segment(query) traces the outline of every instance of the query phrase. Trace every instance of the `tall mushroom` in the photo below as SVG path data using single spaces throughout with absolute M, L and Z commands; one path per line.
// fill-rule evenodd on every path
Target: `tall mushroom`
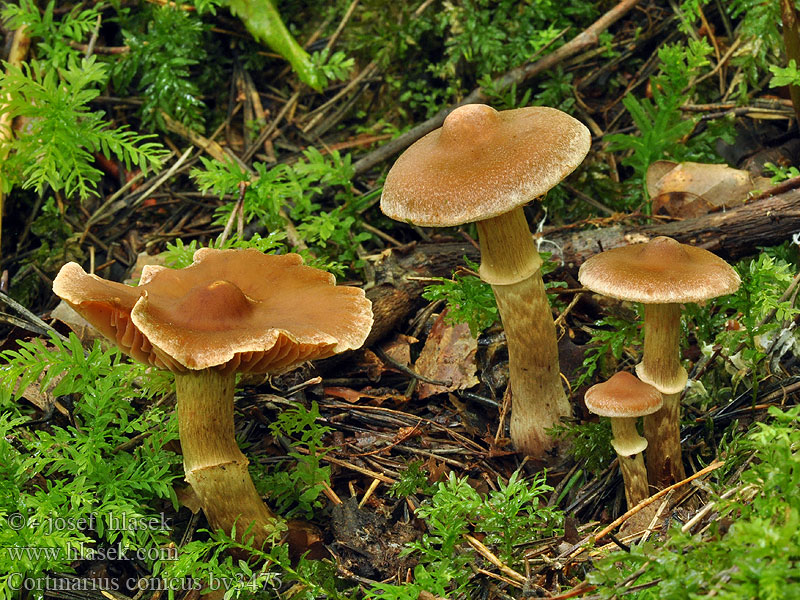
M 627 505 L 631 508 L 649 496 L 646 471 L 642 453 L 648 446 L 647 440 L 639 435 L 635 425 L 637 417 L 652 414 L 662 406 L 662 394 L 654 387 L 641 381 L 628 372 L 618 372 L 605 382 L 590 387 L 586 392 L 584 398 L 586 406 L 591 413 L 610 418 L 613 435 L 612 444 L 617 454 L 624 482 Z
M 662 409 L 644 419 L 645 435 L 649 443 L 647 458 L 648 475 L 652 484 L 662 488 L 685 477 L 680 445 L 680 396 L 687 382 L 687 374 L 680 362 L 680 303 L 699 302 L 735 292 L 741 283 L 735 270 L 722 259 L 704 249 L 682 244 L 671 238 L 660 236 L 646 243 L 612 249 L 589 258 L 579 269 L 579 282 L 593 291 L 621 300 L 641 302 L 645 305 L 643 361 L 636 366 L 636 373 L 641 380 L 652 385 L 665 395 Z
M 511 437 L 517 449 L 533 457 L 542 457 L 554 442 L 544 431 L 572 412 L 560 379 L 556 334 L 540 271 L 541 263 L 523 211 L 523 205 L 547 192 L 578 166 L 588 151 L 591 139 L 587 128 L 573 117 L 553 108 L 531 107 L 499 112 L 482 104 L 468 104 L 451 111 L 440 128 L 419 139 L 399 157 L 387 175 L 380 206 L 388 217 L 425 226 L 443 227 L 477 222 L 481 252 L 480 276 L 493 287 L 508 344 L 512 400 Z
M 258 495 L 247 468 L 248 460 L 240 451 L 234 436 L 234 389 L 236 372 L 278 373 L 307 360 L 322 358 L 362 345 L 372 324 L 371 305 L 360 288 L 335 287 L 333 275 L 304 265 L 299 255 L 265 255 L 255 250 L 227 250 L 199 249 L 192 265 L 181 270 L 145 266 L 138 288 L 87 275 L 76 262 L 64 265 L 53 283 L 54 292 L 134 359 L 175 373 L 180 437 L 186 479 L 197 496 L 212 528 L 230 533 L 235 522 L 239 539 L 251 523 L 255 545 L 262 546 L 275 530 L 276 517 Z

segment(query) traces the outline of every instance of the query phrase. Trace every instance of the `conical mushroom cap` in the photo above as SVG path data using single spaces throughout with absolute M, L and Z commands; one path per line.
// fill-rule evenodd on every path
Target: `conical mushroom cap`
M 468 104 L 455 109 L 445 119 L 442 127 L 428 134 L 410 146 L 397 160 L 387 175 L 381 200 L 381 209 L 388 217 L 425 226 L 451 226 L 485 219 L 503 214 L 544 194 L 570 173 L 582 162 L 590 147 L 590 133 L 583 124 L 560 110 L 544 107 L 529 107 L 499 112 L 484 104 Z
M 195 370 L 214 367 L 225 371 L 280 372 L 305 361 L 327 357 L 342 351 L 359 347 L 365 340 L 372 323 L 371 306 L 362 289 L 335 285 L 334 275 L 303 265 L 300 255 L 266 255 L 254 249 L 236 250 L 199 249 L 195 254 L 193 265 L 179 270 L 148 266 L 144 269 L 139 287 L 130 287 L 87 274 L 75 263 L 65 264 L 54 281 L 53 291 L 127 353 L 139 361 L 175 371 Z
M 735 292 L 740 284 L 740 279 L 735 270 L 722 259 L 707 250 L 680 243 L 670 237 L 658 236 L 646 243 L 611 249 L 591 257 L 580 267 L 578 278 L 583 285 L 593 291 L 616 299 L 654 304 L 699 302 Z

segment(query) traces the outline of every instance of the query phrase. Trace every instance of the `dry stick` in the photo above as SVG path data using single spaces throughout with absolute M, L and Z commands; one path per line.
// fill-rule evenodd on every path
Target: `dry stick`
M 96 21 L 96 24 L 86 48 L 84 52 L 87 58 L 93 54 L 95 46 L 97 42 L 102 21 L 102 14 L 98 14 Z
M 243 181 L 239 183 L 239 192 L 237 200 L 225 226 L 217 241 L 218 247 L 222 247 L 227 240 L 232 230 L 234 221 L 238 215 L 240 218 L 243 214 L 243 203 L 245 193 L 249 184 Z M 237 234 L 238 232 L 241 238 L 241 232 L 237 230 Z
M 781 12 L 781 19 L 783 23 L 783 34 L 785 50 L 787 59 L 796 61 L 800 60 L 800 27 L 798 24 L 798 15 L 795 7 L 795 3 L 788 0 L 780 0 Z M 789 90 L 796 117 L 800 121 L 800 86 L 794 85 L 789 85 Z
M 177 160 L 168 170 L 146 184 L 138 190 L 139 195 L 137 199 L 129 204 L 124 200 L 120 200 L 112 204 L 109 198 L 89 219 L 80 239 L 82 245 L 86 237 L 91 235 L 90 230 L 92 225 L 105 215 L 102 211 L 108 206 L 112 214 L 119 210 L 125 206 L 135 207 L 151 194 L 172 176 L 185 162 L 189 157 L 193 149 L 190 145 Z
M 352 0 L 352 1 L 346 12 L 335 31 L 329 39 L 324 49 L 330 51 L 340 35 L 353 13 L 359 2 L 359 0 Z
M 667 487 L 639 503 L 611 523 L 592 538 L 595 543 L 603 538 L 633 515 L 671 491 L 705 475 L 716 469 L 721 467 L 725 464 L 724 461 L 715 461 L 699 471 L 681 481 Z M 569 558 L 574 558 L 585 550 L 588 546 L 584 546 Z
M 380 483 L 380 479 L 374 479 L 370 485 L 363 496 L 358 505 L 359 510 L 364 506 L 375 490 Z
M 302 129 L 303 133 L 308 133 L 315 125 L 324 118 L 326 111 L 342 98 L 348 94 L 365 79 L 373 74 L 377 67 L 377 63 L 372 61 L 354 78 L 349 82 L 336 94 L 330 99 L 309 113 L 305 117 L 310 118 L 308 122 Z
M 249 149 L 242 155 L 241 159 L 246 162 L 250 160 L 258 147 L 263 144 L 276 129 L 280 121 L 285 118 L 294 104 L 299 100 L 300 92 L 295 92 L 287 101 L 276 116 L 274 120 L 262 131 Z
M 308 133 L 325 118 L 325 114 L 327 110 L 348 94 L 365 79 L 373 74 L 378 68 L 376 61 L 371 61 L 356 77 L 352 79 L 336 94 L 326 102 L 309 112 L 303 117 L 307 122 L 302 128 L 303 133 Z M 359 0 L 353 0 L 347 11 L 332 37 L 329 40 L 326 49 L 330 50 L 357 6 Z M 430 2 L 422 4 L 414 13 L 413 17 L 418 18 L 422 13 Z M 347 102 L 343 110 L 348 110 Z M 342 114 L 341 108 L 338 114 Z M 340 115 L 334 115 L 335 118 Z
M 633 8 L 640 0 L 621 0 L 616 6 L 567 43 L 541 59 L 529 64 L 513 69 L 501 77 L 493 81 L 492 88 L 499 92 L 553 67 L 564 60 L 593 45 L 597 44 L 599 35 Z M 412 143 L 426 134 L 441 126 L 446 116 L 455 106 L 442 110 L 434 116 L 362 158 L 353 165 L 355 174 L 360 174 L 389 158 L 407 147 Z M 487 97 L 482 88 L 478 87 L 463 99 L 457 106 L 485 101 Z
M 212 139 L 207 138 L 187 127 L 174 119 L 164 111 L 161 111 L 160 115 L 163 119 L 167 129 L 175 133 L 188 140 L 193 144 L 206 152 L 218 161 L 223 162 L 232 160 L 238 164 L 243 170 L 249 170 L 247 166 L 237 157 L 231 153 L 226 152 L 224 148 L 217 142 Z
M 319 458 L 324 461 L 352 470 L 379 480 L 384 483 L 391 485 L 395 484 L 395 480 L 376 471 L 370 470 L 329 455 L 325 455 Z
M 526 577 L 506 565 L 483 544 L 479 540 L 468 534 L 464 534 L 463 536 L 469 544 L 485 558 L 503 573 L 512 578 L 522 583 L 526 582 Z
M 63 342 L 67 342 L 68 338 L 59 332 L 28 309 L 5 293 L 0 290 L 0 303 L 5 304 L 24 317 L 25 321 L 33 326 L 48 332 L 57 337 Z
M 722 68 L 738 48 L 741 42 L 742 37 L 738 37 L 731 45 L 731 46 L 712 69 L 712 70 L 693 80 L 682 92 L 683 93 L 694 88 L 703 81 L 713 76 L 722 69 Z
M 358 411 L 366 413 L 384 413 L 398 420 L 405 417 L 407 423 L 412 420 L 425 423 L 436 429 L 444 432 L 456 441 L 464 446 L 465 451 L 468 449 L 477 454 L 484 455 L 489 451 L 482 447 L 473 440 L 433 420 L 411 414 L 401 411 L 380 406 L 358 405 L 354 405 L 338 402 L 331 402 L 326 405 L 332 409 L 338 408 L 349 411 Z
M 567 600 L 586 593 L 589 593 L 597 589 L 597 586 L 590 584 L 586 581 L 582 581 L 574 588 L 556 596 L 551 596 L 549 600 Z

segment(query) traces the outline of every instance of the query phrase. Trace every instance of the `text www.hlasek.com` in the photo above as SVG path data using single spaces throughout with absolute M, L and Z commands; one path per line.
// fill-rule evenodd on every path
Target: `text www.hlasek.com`
M 32 563 L 42 560 L 55 561 L 64 559 L 68 561 L 85 560 L 107 560 L 174 561 L 178 559 L 178 547 L 125 548 L 119 545 L 104 547 L 93 547 L 80 543 L 76 545 L 64 548 L 43 546 L 8 547 L 4 549 L 8 557 L 16 561 L 26 560 Z

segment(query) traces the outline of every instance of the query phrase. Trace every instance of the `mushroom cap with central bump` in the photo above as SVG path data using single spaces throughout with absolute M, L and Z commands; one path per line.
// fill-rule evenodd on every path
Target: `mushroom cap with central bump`
M 360 288 L 334 286 L 335 278 L 329 273 L 303 265 L 300 255 L 267 255 L 253 249 L 235 250 L 200 249 L 195 254 L 193 264 L 181 270 L 147 265 L 144 270 L 138 287 L 131 287 L 86 274 L 76 263 L 65 264 L 54 282 L 53 290 L 106 336 L 114 340 L 122 350 L 141 362 L 175 371 L 198 370 L 213 367 L 223 371 L 263 372 L 278 373 L 307 360 L 324 358 L 345 350 L 357 348 L 364 342 L 372 323 L 371 305 Z
M 440 128 L 428 134 L 410 146 L 397 160 L 387 175 L 381 200 L 381 210 L 389 217 L 423 226 L 452 226 L 499 216 L 544 194 L 570 173 L 582 162 L 590 147 L 590 133 L 584 125 L 562 111 L 545 107 L 529 107 L 499 112 L 484 104 L 469 104 L 458 107 L 449 114 Z
M 662 394 L 654 387 L 641 381 L 629 372 L 622 371 L 616 373 L 605 382 L 594 385 L 587 390 L 584 397 L 585 403 L 589 411 L 600 416 L 615 418 L 633 418 L 650 414 L 657 411 L 662 406 L 663 400 Z
M 579 271 L 579 282 L 593 291 L 616 299 L 654 304 L 699 302 L 735 292 L 740 284 L 740 279 L 735 270 L 722 259 L 707 250 L 680 243 L 669 237 L 659 236 L 646 243 L 611 249 L 591 257 L 584 262 Z

